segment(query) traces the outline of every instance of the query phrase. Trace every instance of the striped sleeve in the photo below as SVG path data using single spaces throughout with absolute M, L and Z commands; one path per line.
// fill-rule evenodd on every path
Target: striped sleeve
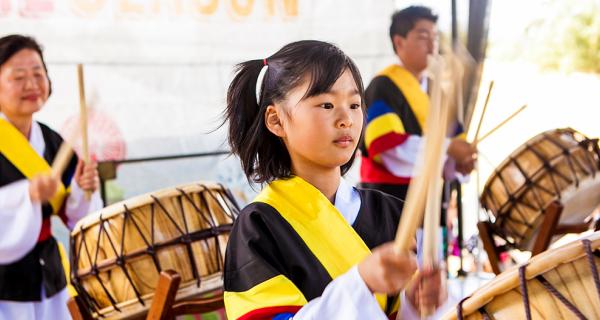
M 375 101 L 368 109 L 367 114 L 367 123 L 365 133 L 365 144 L 370 158 L 374 158 L 383 152 L 402 144 L 409 137 L 406 133 L 402 122 L 399 116 L 394 112 L 384 99 Z
M 245 320 L 256 319 L 287 319 L 303 307 L 307 302 L 303 295 L 293 283 L 283 275 L 278 275 L 262 282 L 245 291 L 225 291 L 224 296 L 226 310 L 228 319 L 241 319 Z

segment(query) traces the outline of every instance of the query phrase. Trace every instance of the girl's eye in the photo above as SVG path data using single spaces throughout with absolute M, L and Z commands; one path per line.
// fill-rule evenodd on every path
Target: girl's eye
M 359 104 L 351 104 L 351 109 L 360 109 L 361 107 L 361 105 Z
M 332 109 L 334 107 L 332 103 L 322 103 L 320 106 L 325 109 Z

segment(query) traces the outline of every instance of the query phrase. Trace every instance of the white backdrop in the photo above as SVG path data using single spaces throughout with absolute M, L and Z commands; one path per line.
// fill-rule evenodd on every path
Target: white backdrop
M 88 103 L 91 108 L 90 139 L 91 149 L 100 160 L 144 157 L 227 150 L 225 128 L 218 129 L 227 86 L 232 77 L 233 66 L 241 61 L 266 57 L 287 43 L 302 39 L 319 39 L 336 43 L 357 62 L 366 84 L 375 72 L 394 61 L 387 34 L 394 1 L 353 0 L 349 1 L 284 0 L 76 0 L 0 0 L 0 22 L 2 34 L 19 33 L 32 35 L 43 45 L 54 92 L 38 117 L 68 137 L 78 113 L 78 99 L 76 63 L 84 63 Z M 235 158 L 210 157 L 183 160 L 124 165 L 119 168 L 116 188 L 122 198 L 184 182 L 196 180 L 216 180 L 224 183 L 238 193 L 251 194 Z M 355 170 L 351 179 L 357 179 Z

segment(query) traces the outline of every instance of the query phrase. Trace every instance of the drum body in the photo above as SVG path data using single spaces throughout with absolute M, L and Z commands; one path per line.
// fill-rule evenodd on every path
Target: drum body
M 196 183 L 150 193 L 114 204 L 84 218 L 76 226 L 71 235 L 71 280 L 83 301 L 96 317 L 121 318 L 142 316 L 148 310 L 161 270 L 173 269 L 180 274 L 182 280 L 177 295 L 177 300 L 222 291 L 223 258 L 230 229 L 239 209 L 230 193 L 223 186 L 209 183 Z
M 527 311 L 532 319 L 600 319 L 600 283 L 598 272 L 600 268 L 600 256 L 598 250 L 600 246 L 600 231 L 558 248 L 546 251 L 534 257 L 524 266 L 517 266 L 501 274 L 477 290 L 453 310 L 444 315 L 444 319 L 491 319 L 504 320 L 527 319 Z
M 531 250 L 533 245 L 537 229 L 543 221 L 543 213 L 550 203 L 557 200 L 564 207 L 558 224 L 580 224 L 600 203 L 600 159 L 597 141 L 589 139 L 571 128 L 543 132 L 528 141 L 504 160 L 487 181 L 481 196 L 481 205 L 496 219 L 491 223 L 495 233 L 503 238 L 514 247 L 524 250 Z

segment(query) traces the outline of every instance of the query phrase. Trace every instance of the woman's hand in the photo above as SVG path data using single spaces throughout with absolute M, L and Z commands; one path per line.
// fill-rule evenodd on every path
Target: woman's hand
M 94 192 L 98 189 L 99 185 L 99 178 L 97 168 L 98 166 L 96 161 L 92 160 L 86 164 L 81 160 L 79 160 L 76 168 L 75 173 L 74 179 L 80 188 L 85 191 Z
M 392 294 L 397 293 L 403 289 L 416 271 L 417 267 L 415 256 L 411 253 L 397 253 L 392 242 L 381 245 L 374 249 L 370 255 L 358 265 L 358 269 L 359 273 L 369 289 L 374 293 L 379 293 Z
M 34 177 L 30 180 L 29 191 L 30 199 L 34 202 L 45 203 L 49 201 L 56 193 L 58 189 L 59 183 L 59 178 L 53 175 L 39 175 Z

